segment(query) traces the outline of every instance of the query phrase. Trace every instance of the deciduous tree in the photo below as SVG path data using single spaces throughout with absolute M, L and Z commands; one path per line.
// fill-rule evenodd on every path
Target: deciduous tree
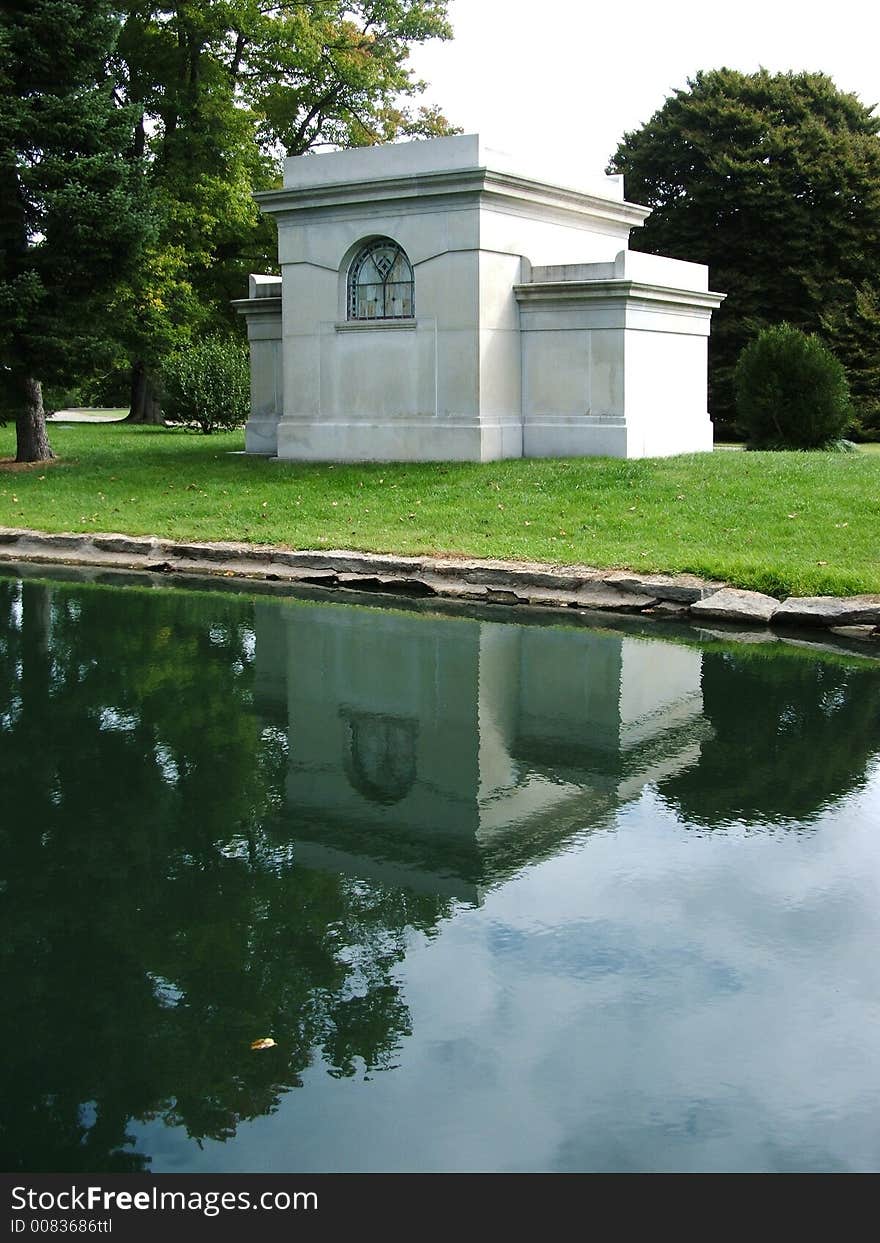
M 131 419 L 142 423 L 162 420 L 152 373 L 164 355 L 196 333 L 230 326 L 230 300 L 241 294 L 248 270 L 271 270 L 275 260 L 274 230 L 256 209 L 251 192 L 277 184 L 282 152 L 297 155 L 321 145 L 351 146 L 449 132 L 449 125 L 437 110 L 408 108 L 401 102 L 422 89 L 406 64 L 410 46 L 428 39 L 450 37 L 445 0 L 233 0 L 220 4 L 202 0 L 159 4 L 128 2 L 120 46 L 119 91 L 137 110 L 134 150 L 146 158 L 158 238 L 118 303 L 118 325 L 132 367 Z
M 710 349 L 710 405 L 715 420 L 730 425 L 734 416 L 732 374 L 739 352 L 761 327 L 784 321 L 823 336 L 845 361 L 857 409 L 864 423 L 877 417 L 876 393 L 871 407 L 872 381 L 880 365 L 880 337 L 870 331 L 880 288 L 880 119 L 854 95 L 841 91 L 822 73 L 749 74 L 723 69 L 698 73 L 685 90 L 677 90 L 642 128 L 624 135 L 608 170 L 625 175 L 627 197 L 653 207 L 652 217 L 633 236 L 633 248 L 709 264 L 712 285 L 729 296 L 714 318 Z

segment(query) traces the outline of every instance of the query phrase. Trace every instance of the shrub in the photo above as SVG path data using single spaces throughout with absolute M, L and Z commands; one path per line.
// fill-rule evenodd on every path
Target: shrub
M 817 449 L 840 437 L 852 418 L 849 390 L 844 368 L 827 347 L 815 336 L 806 334 L 788 324 L 782 324 L 764 329 L 742 352 L 736 367 L 734 379 L 739 426 L 753 448 Z
M 218 429 L 230 429 L 243 425 L 249 416 L 250 404 L 249 356 L 247 345 L 236 337 L 219 335 L 205 337 L 177 350 L 167 358 L 162 370 L 163 410 L 167 421 L 197 428 L 206 435 Z

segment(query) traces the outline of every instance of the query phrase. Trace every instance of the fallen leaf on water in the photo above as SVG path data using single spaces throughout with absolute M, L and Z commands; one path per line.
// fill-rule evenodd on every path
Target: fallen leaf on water
M 257 1039 L 251 1043 L 251 1049 L 255 1051 L 276 1047 L 276 1041 L 270 1037 Z

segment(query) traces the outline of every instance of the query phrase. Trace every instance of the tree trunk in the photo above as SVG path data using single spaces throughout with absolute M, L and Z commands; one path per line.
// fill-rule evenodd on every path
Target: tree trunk
M 153 381 L 143 360 L 137 360 L 132 364 L 131 373 L 130 400 L 130 411 L 125 421 L 130 423 L 154 425 L 162 425 L 164 421 L 162 414 L 160 401 Z
M 48 439 L 43 404 L 41 382 L 30 377 L 23 377 L 19 383 L 19 397 L 16 416 L 17 450 L 16 462 L 36 462 L 53 459 L 54 455 Z
M 21 696 L 21 715 L 19 727 L 24 738 L 31 740 L 26 753 L 34 760 L 27 773 L 27 786 L 32 819 L 38 823 L 51 812 L 51 792 L 56 778 L 59 750 L 52 744 L 56 718 L 51 709 L 51 645 L 52 589 L 43 584 L 25 581 L 21 590 L 20 690 Z

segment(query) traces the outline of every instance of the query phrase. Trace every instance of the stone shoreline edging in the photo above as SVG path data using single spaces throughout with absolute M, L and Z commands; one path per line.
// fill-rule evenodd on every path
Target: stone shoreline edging
M 686 621 L 735 623 L 749 627 L 820 628 L 869 645 L 880 642 L 880 594 L 845 597 L 791 597 L 783 601 L 758 592 L 743 590 L 688 574 L 640 574 L 629 571 L 464 558 L 390 555 L 338 550 L 293 550 L 242 543 L 178 541 L 110 533 L 46 533 L 20 528 L 0 528 L 0 562 L 22 561 L 234 577 L 381 593 L 555 609 L 579 609 Z

